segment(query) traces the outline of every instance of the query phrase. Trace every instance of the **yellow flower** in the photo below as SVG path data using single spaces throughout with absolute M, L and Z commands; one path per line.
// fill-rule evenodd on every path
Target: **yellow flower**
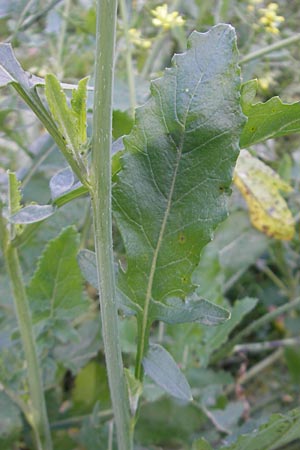
M 129 33 L 130 41 L 135 45 L 144 49 L 147 49 L 151 47 L 151 41 L 148 39 L 142 38 L 141 35 L 141 31 L 136 29 L 137 28 L 131 28 L 130 30 L 129 28 Z
M 168 7 L 167 3 L 157 7 L 153 10 L 151 10 L 151 12 L 154 17 L 152 20 L 153 25 L 157 27 L 161 27 L 165 30 L 168 30 L 177 26 L 183 26 L 185 22 L 183 18 L 181 17 L 177 11 L 172 12 L 168 13 Z
M 260 8 L 259 11 L 260 15 L 261 13 L 261 18 L 259 19 L 259 23 L 264 26 L 266 31 L 272 34 L 279 34 L 279 30 L 278 28 L 281 23 L 285 20 L 283 16 L 277 15 L 278 5 L 277 3 L 271 3 L 265 8 Z
M 270 74 L 268 74 L 264 77 L 262 77 L 258 79 L 258 83 L 261 89 L 265 91 L 268 90 L 269 87 L 274 84 L 274 81 Z M 277 31 L 279 32 L 278 29 Z

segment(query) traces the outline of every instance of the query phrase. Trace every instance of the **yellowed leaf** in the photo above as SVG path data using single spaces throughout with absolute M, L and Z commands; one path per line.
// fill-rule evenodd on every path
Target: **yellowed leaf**
M 242 150 L 238 159 L 234 175 L 234 182 L 241 192 L 246 201 L 249 208 L 251 221 L 254 227 L 271 237 L 282 240 L 292 240 L 295 230 L 293 216 L 280 192 L 288 192 L 292 191 L 292 187 L 279 177 L 279 175 L 261 161 L 253 156 L 246 150 Z

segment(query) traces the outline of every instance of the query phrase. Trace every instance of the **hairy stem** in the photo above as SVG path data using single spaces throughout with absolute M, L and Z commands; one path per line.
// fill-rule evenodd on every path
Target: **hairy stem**
M 112 133 L 112 111 L 113 69 L 117 4 L 117 0 L 97 0 L 97 20 L 94 103 L 92 155 L 91 180 L 91 198 L 94 221 L 95 243 L 102 325 L 102 330 L 107 371 L 117 434 L 118 450 L 132 450 L 128 396 L 124 376 L 118 328 L 118 318 L 113 258 L 111 192 L 111 155 Z

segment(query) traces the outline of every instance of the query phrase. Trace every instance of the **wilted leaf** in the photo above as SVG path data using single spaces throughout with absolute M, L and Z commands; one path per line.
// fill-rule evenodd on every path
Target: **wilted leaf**
M 294 235 L 294 220 L 285 200 L 279 192 L 289 192 L 293 189 L 284 181 L 269 167 L 245 150 L 242 150 L 235 170 L 234 181 L 244 197 L 249 207 L 251 222 L 255 227 L 269 236 L 277 239 L 288 240 L 292 239 Z
M 279 97 L 274 97 L 264 103 L 261 102 L 253 104 L 256 94 L 258 84 L 256 80 L 250 80 L 242 86 L 242 106 L 244 114 L 249 118 L 243 130 L 240 141 L 241 149 L 269 139 L 300 132 L 300 102 L 289 104 L 283 103 Z
M 233 27 L 221 24 L 205 34 L 195 32 L 190 36 L 187 53 L 174 56 L 172 68 L 166 70 L 164 77 L 153 82 L 151 86 L 152 97 L 149 102 L 136 111 L 136 125 L 129 137 L 124 139 L 125 151 L 121 157 L 121 170 L 116 177 L 113 195 L 114 214 L 125 244 L 127 257 L 127 272 L 120 272 L 118 279 L 120 290 L 144 311 L 137 316 L 143 332 L 156 317 L 155 302 L 166 304 L 167 298 L 186 298 L 193 290 L 191 275 L 199 260 L 202 248 L 212 239 L 213 230 L 227 216 L 225 196 L 231 182 L 233 169 L 238 153 L 238 142 L 244 119 L 239 103 L 240 78 L 237 63 L 236 38 Z

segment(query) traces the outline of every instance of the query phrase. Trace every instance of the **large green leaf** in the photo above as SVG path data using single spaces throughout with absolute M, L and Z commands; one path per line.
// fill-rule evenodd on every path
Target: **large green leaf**
M 297 439 L 300 439 L 300 407 L 285 414 L 275 414 L 271 416 L 268 422 L 262 425 L 251 433 L 246 435 L 240 436 L 236 442 L 231 445 L 219 448 L 222 450 L 275 450 Z
M 114 214 L 125 244 L 127 257 L 126 271 L 119 271 L 119 288 L 139 307 L 138 320 L 144 335 L 148 326 L 157 316 L 157 303 L 166 304 L 168 298 L 178 298 L 184 301 L 194 288 L 190 278 L 199 261 L 201 250 L 212 238 L 214 229 L 227 216 L 225 195 L 231 184 L 233 168 L 239 151 L 238 143 L 244 120 L 239 103 L 240 78 L 237 63 L 236 36 L 230 25 L 218 25 L 205 34 L 193 32 L 189 40 L 187 52 L 173 58 L 172 68 L 165 71 L 165 76 L 151 83 L 152 98 L 136 112 L 136 125 L 129 137 L 124 139 L 125 150 L 121 157 L 121 170 L 115 177 L 113 196 Z
M 240 143 L 241 148 L 245 148 L 268 139 L 300 132 L 300 102 L 289 104 L 283 103 L 279 97 L 274 97 L 264 103 L 260 102 L 253 104 L 256 95 L 257 87 L 257 80 L 250 80 L 242 86 L 242 105 L 243 111 L 248 118 L 247 122 L 242 132 Z

